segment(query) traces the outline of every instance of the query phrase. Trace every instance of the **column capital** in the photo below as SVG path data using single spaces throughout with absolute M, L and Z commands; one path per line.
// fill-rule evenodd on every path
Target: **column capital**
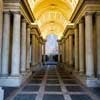
M 69 36 L 73 36 L 75 34 L 71 33 L 70 32 Z
M 78 28 L 78 24 L 75 24 L 74 27 L 74 29 Z
M 100 16 L 100 12 L 96 12 L 95 15 L 96 16 Z
M 92 15 L 95 13 L 93 12 L 87 12 L 86 11 L 85 16 Z
M 11 14 L 11 12 L 9 11 L 3 11 L 4 14 Z
M 12 11 L 13 14 L 20 14 L 21 16 L 21 12 L 19 11 Z
M 29 24 L 28 23 L 27 28 L 30 28 L 31 30 L 31 25 Z
M 82 23 L 84 23 L 84 19 L 82 17 L 79 22 L 79 24 Z
M 22 22 L 27 23 L 26 19 L 24 18 L 22 18 Z

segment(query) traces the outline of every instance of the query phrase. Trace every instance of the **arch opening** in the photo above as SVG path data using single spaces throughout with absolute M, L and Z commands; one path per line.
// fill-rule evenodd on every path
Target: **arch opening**
M 57 62 L 58 60 L 58 44 L 57 39 L 58 41 L 58 36 L 54 34 L 49 34 L 46 38 L 46 50 L 45 48 L 46 52 L 45 50 L 46 54 L 46 61 L 49 62 Z

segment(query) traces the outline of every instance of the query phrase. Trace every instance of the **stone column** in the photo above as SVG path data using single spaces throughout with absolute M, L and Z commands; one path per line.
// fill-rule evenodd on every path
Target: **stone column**
M 40 43 L 40 62 L 42 62 L 42 43 Z
M 45 57 L 45 42 L 43 45 L 43 62 L 45 63 L 46 58 Z
M 41 52 L 40 48 L 41 50 L 40 45 L 40 40 L 38 40 L 38 61 L 40 64 L 40 55 L 41 53 L 40 50 Z
M 67 43 L 67 50 L 66 48 L 67 52 L 66 50 L 67 57 L 66 55 L 67 64 L 69 64 L 69 37 L 67 37 L 66 43 L 67 41 L 66 45 Z
M 38 64 L 38 40 L 36 36 L 36 64 Z
M 24 19 L 22 19 L 22 25 L 21 38 L 21 72 L 22 74 L 25 73 L 26 69 L 26 20 Z
M 40 50 L 39 52 L 40 48 L 39 43 L 39 37 L 37 40 L 37 64 L 38 64 L 40 60 L 39 56 L 40 58 L 39 54 L 40 56 Z
M 63 58 L 62 49 L 62 40 L 60 46 L 61 58 L 61 64 L 63 62 Z
M 3 39 L 2 52 L 2 70 L 1 71 L 2 75 L 7 75 L 8 74 L 9 60 L 9 56 L 10 42 L 10 13 L 8 12 L 4 12 L 4 20 L 3 33 Z
M 85 28 L 84 27 L 84 23 L 82 19 L 79 24 L 79 69 L 80 75 L 83 75 L 84 74 L 85 60 L 85 36 L 84 38 L 85 35 L 85 31 L 84 33 Z
M 69 36 L 69 65 L 71 65 L 72 67 L 73 63 L 73 35 L 71 33 Z
M 41 41 L 39 45 L 40 47 L 40 51 L 39 49 L 40 53 L 39 52 L 40 59 L 40 64 L 41 62 Z
M 0 86 L 0 100 L 4 100 L 4 91 Z
M 78 69 L 79 65 L 79 43 L 78 42 L 79 40 L 78 27 L 75 27 L 75 31 L 74 29 L 75 35 L 75 40 L 74 38 L 75 46 L 75 72 L 78 72 L 79 67 Z
M 40 63 L 40 42 L 38 37 L 38 48 L 37 46 L 38 50 L 38 63 Z
M 1 73 L 1 61 L 2 51 L 1 53 L 2 47 L 2 41 L 3 29 L 2 31 L 3 25 L 3 0 L 0 0 L 0 75 Z
M 66 39 L 64 37 L 64 63 L 66 63 Z
M 40 46 L 39 48 L 39 39 L 38 37 L 37 44 L 37 63 L 39 63 L 39 52 L 40 54 L 39 50 Z
M 62 42 L 62 52 L 63 62 L 64 64 L 64 40 L 62 40 L 63 44 Z
M 67 37 L 65 43 L 66 41 L 66 52 L 65 50 L 66 54 L 66 64 L 67 62 Z
M 60 62 L 60 44 L 58 40 L 58 62 Z
M 31 30 L 29 24 L 27 27 L 27 54 L 26 52 L 27 56 L 27 65 L 26 63 L 27 67 L 26 65 L 28 71 L 29 69 L 30 71 L 30 34 Z
M 33 34 L 32 37 L 32 65 L 35 65 L 36 63 L 36 55 L 35 48 L 36 50 L 36 46 L 35 42 L 36 44 L 35 38 L 35 34 Z
M 97 70 L 98 78 L 100 78 L 100 12 L 97 12 L 96 15 L 95 19 L 96 17 L 96 29 L 97 41 Z
M 21 22 L 20 19 L 21 21 L 21 16 L 19 12 L 17 13 L 18 12 L 14 13 L 14 17 L 13 28 L 13 39 L 12 43 L 13 41 L 12 48 L 12 62 L 11 71 L 11 75 L 13 75 L 17 76 L 18 75 L 19 77 L 20 71 L 20 26 Z M 16 26 L 17 24 L 17 28 Z
M 85 41 L 86 45 L 85 43 L 86 47 L 86 75 L 89 77 L 94 77 L 94 61 L 93 56 L 94 58 L 93 53 L 93 24 L 92 17 L 92 13 L 86 13 L 85 18 L 85 39 L 86 43 Z
M 62 55 L 62 64 L 63 62 L 63 43 L 61 43 L 61 45 L 62 51 L 61 49 Z M 61 42 L 62 42 L 62 41 L 61 40 Z

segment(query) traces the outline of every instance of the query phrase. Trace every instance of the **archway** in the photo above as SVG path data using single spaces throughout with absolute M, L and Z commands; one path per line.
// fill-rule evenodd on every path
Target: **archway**
M 58 60 L 58 45 L 57 41 L 58 39 L 57 35 L 53 34 L 49 34 L 46 38 L 46 62 L 50 63 L 48 64 L 53 64 L 57 62 Z

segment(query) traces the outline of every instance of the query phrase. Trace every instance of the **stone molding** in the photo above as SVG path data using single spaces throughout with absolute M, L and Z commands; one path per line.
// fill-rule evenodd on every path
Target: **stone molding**
M 88 12 L 95 13 L 100 11 L 100 1 L 99 0 L 94 2 L 90 1 L 84 1 L 82 5 L 81 3 L 81 9 L 80 6 L 75 14 L 75 12 L 73 13 L 71 18 L 70 21 L 77 24 L 78 22 L 79 24 L 80 19 L 85 16 L 86 12 Z
M 96 16 L 100 16 L 100 12 L 96 12 L 95 15 Z

